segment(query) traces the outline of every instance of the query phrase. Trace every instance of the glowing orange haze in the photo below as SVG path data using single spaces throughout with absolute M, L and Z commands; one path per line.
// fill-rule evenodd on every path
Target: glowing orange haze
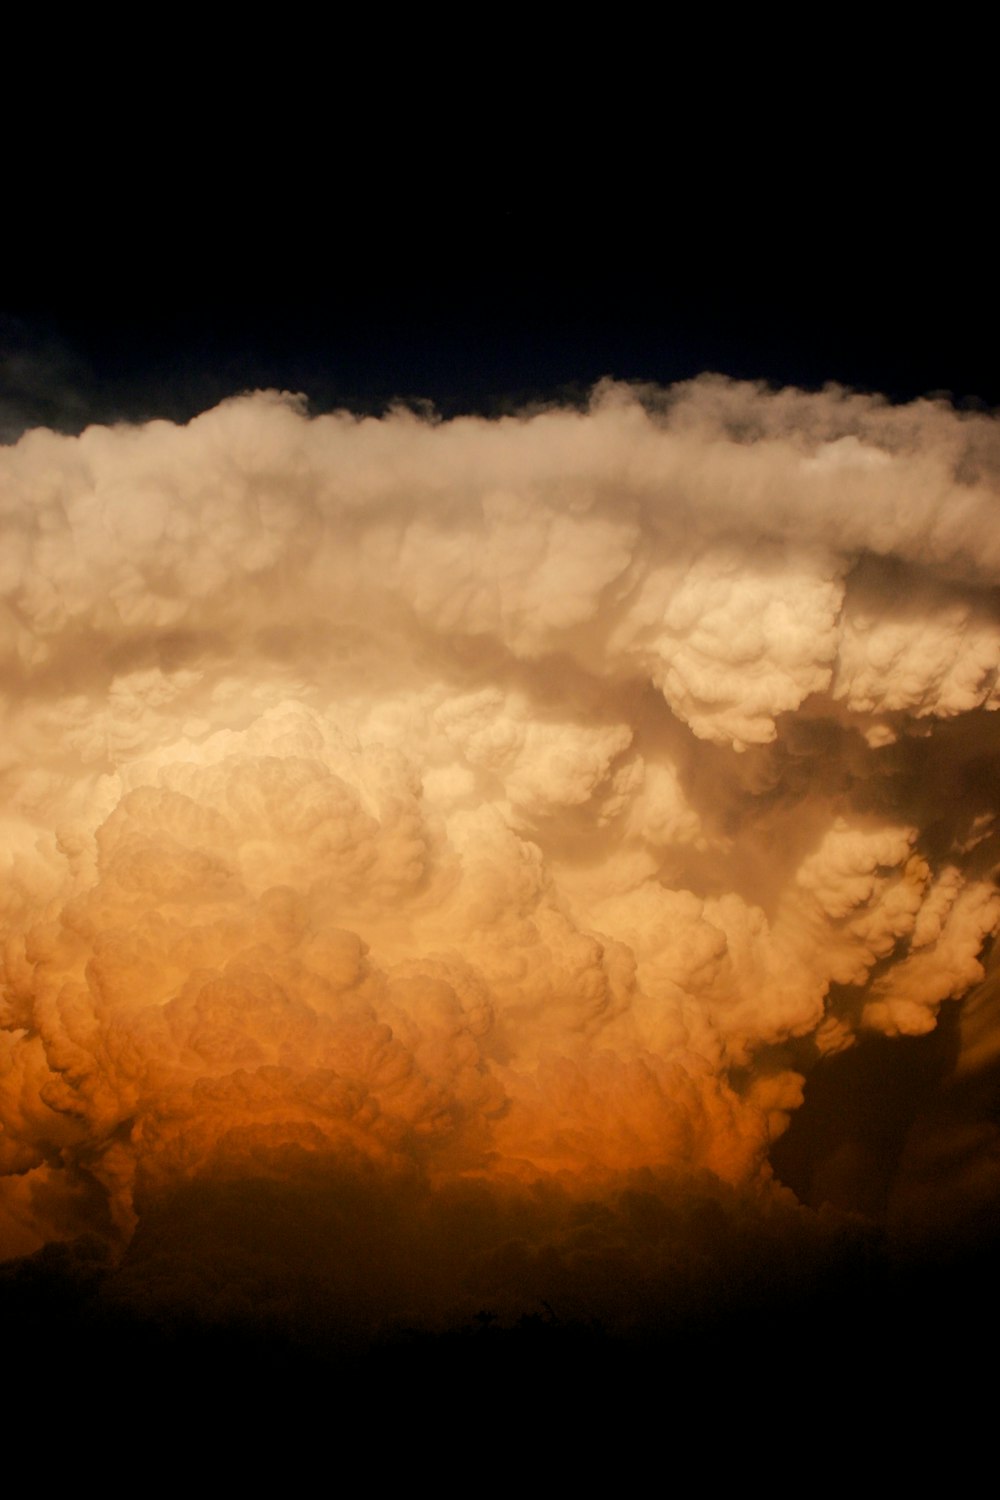
M 128 1240 L 139 1214 L 184 1183 L 271 1177 L 321 1191 L 324 1171 L 428 1184 L 557 1182 L 567 1193 L 602 1193 L 642 1170 L 670 1180 L 706 1171 L 748 1193 L 771 1193 L 767 1149 L 802 1098 L 787 1042 L 812 1036 L 816 1054 L 848 1047 L 860 1026 L 917 1035 L 982 975 L 978 954 L 997 923 L 995 797 L 984 767 L 997 752 L 998 439 L 995 421 L 926 402 L 901 410 L 843 392 L 775 394 L 708 378 L 670 393 L 599 389 L 589 411 L 434 424 L 400 411 L 381 420 L 306 416 L 294 400 L 265 393 L 230 402 L 188 424 L 31 433 L 0 454 L 5 711 L 4 966 L 0 1245 L 9 1256 L 96 1226 Z

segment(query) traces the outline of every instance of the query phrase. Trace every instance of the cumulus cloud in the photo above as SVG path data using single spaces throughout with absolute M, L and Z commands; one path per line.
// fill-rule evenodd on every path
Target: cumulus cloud
M 776 1195 L 767 1152 L 802 1099 L 802 1041 L 821 1053 L 848 1048 L 861 1029 L 918 1035 L 982 977 L 981 955 L 1000 918 L 995 882 L 1000 455 L 995 419 L 924 401 L 902 408 L 846 392 L 775 392 L 708 377 L 668 391 L 598 387 L 586 411 L 554 408 L 502 419 L 309 415 L 300 399 L 267 391 L 230 401 L 187 423 L 30 432 L 0 452 L 4 825 L 0 1235 L 7 1255 L 96 1227 L 126 1245 L 139 1224 L 192 1185 L 239 1181 L 420 1183 L 422 1192 L 554 1193 L 610 1199 L 639 1173 L 718 1184 L 762 1202 Z

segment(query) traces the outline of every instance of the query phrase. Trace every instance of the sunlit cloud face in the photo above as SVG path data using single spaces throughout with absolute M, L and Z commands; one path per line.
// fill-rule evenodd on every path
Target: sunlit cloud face
M 615 1205 L 636 1180 L 683 1198 L 685 1181 L 762 1204 L 789 1198 L 773 1181 L 767 1153 L 803 1097 L 803 1057 L 847 1049 L 862 1029 L 917 1036 L 982 977 L 981 954 L 996 925 L 1000 529 L 996 529 L 1000 460 L 995 421 L 927 402 L 900 409 L 842 392 L 780 394 L 709 378 L 666 392 L 600 387 L 586 412 L 556 409 L 504 420 L 308 417 L 298 401 L 266 392 L 229 402 L 187 424 L 30 433 L 1 452 L 4 843 L 0 1241 L 7 1256 L 95 1228 L 122 1246 L 186 1194 L 266 1180 L 328 1214 L 349 1190 L 379 1197 L 396 1246 L 420 1204 L 466 1202 L 465 1240 L 493 1254 L 524 1194 Z

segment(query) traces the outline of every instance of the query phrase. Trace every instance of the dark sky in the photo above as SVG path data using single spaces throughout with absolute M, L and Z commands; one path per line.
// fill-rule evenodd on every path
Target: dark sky
M 58 415 L 52 391 L 62 387 L 64 423 L 126 412 L 183 415 L 248 384 L 304 388 L 316 404 L 378 405 L 400 394 L 430 397 L 445 410 L 485 409 L 519 397 L 582 388 L 604 375 L 668 382 L 712 369 L 734 376 L 816 386 L 832 379 L 907 399 L 933 390 L 1000 403 L 993 240 L 984 223 L 994 178 L 991 53 L 963 28 L 827 24 L 815 38 L 755 13 L 727 20 L 691 17 L 659 39 L 621 17 L 545 39 L 514 14 L 454 54 L 438 26 L 416 16 L 400 20 L 389 37 L 378 20 L 343 19 L 334 38 L 291 24 L 212 39 L 178 24 L 113 45 L 82 16 L 56 39 L 18 18 L 9 43 L 20 64 L 4 97 L 6 228 L 0 248 L 0 395 L 32 421 Z
M 126 183 L 116 171 L 63 175 L 4 255 L 7 265 L 1 298 L 4 396 L 30 419 L 73 425 L 92 417 L 191 414 L 234 390 L 270 385 L 305 391 L 317 407 L 339 404 L 375 409 L 400 396 L 432 399 L 442 411 L 493 410 L 527 399 L 579 393 L 603 376 L 668 383 L 711 368 L 736 377 L 817 387 L 831 380 L 905 399 L 947 390 L 959 401 L 1000 402 L 996 360 L 998 318 L 986 237 L 971 205 L 975 164 L 921 158 L 890 171 L 862 159 L 863 141 L 845 140 L 796 174 L 787 159 L 728 162 L 678 156 L 659 170 L 595 171 L 593 177 L 521 172 L 514 161 L 476 175 L 330 163 L 324 175 L 274 159 L 191 173 L 180 159 Z

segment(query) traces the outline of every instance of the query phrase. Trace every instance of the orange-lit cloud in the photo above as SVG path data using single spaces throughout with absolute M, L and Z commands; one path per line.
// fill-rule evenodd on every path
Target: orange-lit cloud
M 841 391 L 776 393 L 710 378 L 667 392 L 599 387 L 588 411 L 554 409 L 502 420 L 308 417 L 298 400 L 266 392 L 231 401 L 188 424 L 32 432 L 0 452 L 4 825 L 0 1243 L 8 1256 L 94 1228 L 127 1245 L 138 1224 L 198 1185 L 270 1180 L 318 1201 L 348 1178 L 393 1194 L 470 1194 L 523 1203 L 524 1192 L 608 1200 L 638 1173 L 770 1199 L 769 1148 L 801 1101 L 803 1076 L 787 1047 L 810 1037 L 818 1054 L 848 1048 L 861 1028 L 919 1036 L 982 976 L 980 956 L 1000 917 L 995 885 L 1000 451 L 995 420 L 927 402 L 901 408 Z

